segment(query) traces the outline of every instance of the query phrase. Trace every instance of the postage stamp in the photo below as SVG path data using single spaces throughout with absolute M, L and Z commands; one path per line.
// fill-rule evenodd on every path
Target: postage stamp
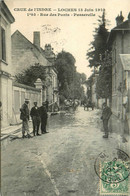
M 121 161 L 113 160 L 112 161 L 103 163 L 101 163 L 101 171 L 100 188 L 100 194 L 115 194 L 115 193 L 120 195 L 121 194 L 128 194 L 128 176 L 129 174 L 126 163 L 122 163 Z
M 110 156 L 104 153 L 100 153 L 95 162 L 95 171 L 98 176 L 100 179 L 100 195 L 120 195 L 120 196 L 129 194 L 129 170 L 130 160 L 128 155 L 124 152 L 122 150 L 116 149 L 116 156 L 110 160 Z

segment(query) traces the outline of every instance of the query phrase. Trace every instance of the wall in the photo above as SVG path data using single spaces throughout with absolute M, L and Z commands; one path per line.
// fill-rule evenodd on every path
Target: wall
M 97 100 L 98 105 L 97 103 L 98 107 L 98 108 L 102 109 L 102 104 L 105 103 L 106 100 L 102 98 L 100 99 Z M 110 103 L 108 98 L 107 101 L 107 105 L 110 106 Z
M 30 110 L 34 105 L 34 101 L 37 101 L 38 102 L 38 106 L 41 106 L 41 91 L 32 87 L 17 83 L 14 83 L 13 86 L 13 92 L 12 97 L 13 97 L 12 114 L 12 119 L 11 124 L 16 124 L 21 122 L 20 117 L 20 109 L 23 103 L 24 103 L 24 99 L 26 98 L 30 99 L 29 108 Z
M 121 119 L 125 118 L 124 117 L 123 112 L 123 108 L 122 104 L 123 100 L 123 93 L 121 90 L 121 84 L 123 83 L 124 79 L 124 72 L 120 57 L 119 53 L 120 54 L 130 54 L 130 45 L 129 47 L 130 39 L 130 32 L 127 31 L 127 32 L 118 31 L 116 35 L 115 39 L 112 46 L 112 62 L 113 66 L 112 71 L 112 111 L 114 115 Z
M 46 96 L 49 102 L 49 103 L 58 102 L 59 104 L 58 91 L 58 87 L 57 74 L 53 67 L 51 65 L 49 68 L 49 65 L 46 69 L 46 76 L 47 74 L 46 81 L 47 88 L 46 91 Z
M 92 102 L 96 104 L 94 105 L 97 106 L 97 102 L 96 91 L 96 83 L 94 82 L 92 86 Z
M 0 70 L 10 73 L 11 73 L 11 26 L 7 19 L 5 17 L 2 13 L 1 11 L 0 13 L 0 38 L 1 36 L 1 26 L 5 31 L 5 37 L 6 53 L 6 58 L 5 62 L 3 59 L 2 61 L 1 51 L 2 51 L 0 47 Z
M 1 115 L 2 119 L 1 126 L 2 128 L 8 126 L 12 116 L 12 106 L 11 108 L 12 102 L 12 98 L 11 96 L 12 92 L 12 88 L 11 69 L 11 24 L 9 23 L 14 22 L 13 16 L 11 14 L 8 10 L 9 9 L 5 9 L 6 14 L 6 16 L 4 15 L 2 11 L 0 12 L 0 101 L 2 102 L 2 106 Z M 1 26 L 5 31 L 5 48 L 6 58 L 4 61 L 2 58 L 2 54 L 1 39 L 2 35 L 1 34 Z M 5 8 L 4 3 L 5 2 L 0 2 L 0 11 L 1 9 L 1 5 L 4 9 Z M 10 16 L 10 22 L 7 18 L 7 15 L 9 18 Z
M 127 117 L 128 123 L 129 135 L 130 133 L 130 71 L 129 73 L 129 77 L 128 90 L 128 110 Z
M 19 73 L 25 69 L 29 68 L 29 67 L 38 63 L 41 65 L 46 66 L 47 66 L 49 62 L 47 61 L 49 60 L 45 59 L 39 49 L 34 45 L 25 37 L 18 31 L 16 31 L 12 36 L 12 65 L 13 75 L 16 75 L 14 74 Z
M 127 93 L 124 89 L 123 91 L 123 85 L 126 78 L 126 83 L 128 83 L 128 76 L 127 78 L 126 73 L 123 69 L 123 66 L 121 62 L 120 55 L 121 54 L 130 54 L 130 31 L 117 31 L 116 34 L 112 47 L 112 66 L 113 64 L 112 73 L 112 111 L 113 115 L 111 117 L 110 122 L 110 126 L 111 130 L 115 132 L 116 130 L 119 134 L 123 135 L 125 131 L 126 125 L 126 120 L 125 122 L 126 114 L 125 109 L 123 105 L 123 100 Z M 128 123 L 130 123 L 130 120 L 128 120 Z M 129 131 L 130 130 L 127 130 L 127 134 Z M 130 101 L 130 96 L 129 99 Z
M 12 95 L 11 97 L 12 93 L 12 81 L 9 77 L 2 75 L 1 76 L 1 81 L 0 79 L 1 87 L 0 91 L 1 95 L 1 98 L 0 98 L 2 102 L 2 109 L 1 114 L 2 118 L 2 122 L 1 124 L 2 128 L 8 126 L 10 124 L 12 116 Z
M 58 94 L 58 83 L 57 78 L 57 74 L 52 68 L 52 74 L 53 74 L 52 78 L 52 82 L 53 96 L 53 102 L 55 102 L 59 103 Z

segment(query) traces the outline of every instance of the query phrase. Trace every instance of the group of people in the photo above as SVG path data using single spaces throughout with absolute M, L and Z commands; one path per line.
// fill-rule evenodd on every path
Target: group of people
M 74 111 L 75 111 L 79 104 L 79 100 L 75 99 L 74 100 L 70 99 L 65 99 L 64 101 L 66 111 L 67 110 L 71 107 L 72 107 Z
M 29 100 L 30 99 L 25 99 L 25 102 L 20 109 L 21 115 L 20 113 L 20 118 L 22 121 L 22 138 L 28 137 L 29 139 L 31 136 L 29 132 L 29 118 L 31 115 L 33 126 L 33 135 L 36 136 L 36 135 L 38 136 L 42 134 L 47 133 L 46 128 L 48 115 L 47 113 L 47 109 L 48 105 L 47 102 L 43 102 L 41 107 L 39 107 L 37 106 L 37 102 L 34 102 L 34 107 L 32 107 L 30 113 L 29 110 L 29 106 L 28 108 Z M 39 129 L 41 123 L 41 134 L 39 133 Z M 26 134 L 28 135 L 25 135 Z
M 36 135 L 38 136 L 42 134 L 47 133 L 46 129 L 48 114 L 47 115 L 48 108 L 48 104 L 47 102 L 43 102 L 41 107 L 39 107 L 37 106 L 37 102 L 34 102 L 34 107 L 32 107 L 30 113 L 29 110 L 29 106 L 28 108 L 29 100 L 30 99 L 25 99 L 25 102 L 20 109 L 21 115 L 20 113 L 20 118 L 22 121 L 22 138 L 28 137 L 29 139 L 31 136 L 29 132 L 29 118 L 31 115 L 33 126 L 33 135 L 36 136 Z M 103 120 L 103 124 L 105 135 L 102 137 L 107 138 L 108 138 L 108 122 L 110 117 L 112 113 L 110 107 L 109 108 L 105 102 L 103 105 L 102 117 L 100 118 Z M 41 123 L 41 134 L 39 133 L 39 129 Z M 27 134 L 27 135 L 24 134 L 28 133 Z

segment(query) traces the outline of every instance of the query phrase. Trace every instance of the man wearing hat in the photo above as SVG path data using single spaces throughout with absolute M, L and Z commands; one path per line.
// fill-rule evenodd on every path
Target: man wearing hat
M 103 109 L 101 119 L 103 120 L 103 124 L 105 135 L 104 134 L 103 138 L 108 138 L 108 122 L 110 117 L 112 113 L 110 107 L 108 107 L 106 103 L 103 103 L 102 108 L 103 106 Z
M 42 134 L 47 133 L 46 129 L 48 114 L 47 116 L 46 102 L 43 102 L 41 108 L 40 106 L 40 110 L 41 124 L 41 132 Z
M 29 138 L 32 136 L 29 134 L 29 123 L 28 125 L 29 117 L 29 110 L 28 106 L 29 102 L 29 99 L 25 99 L 25 102 L 20 109 L 21 112 L 20 117 L 21 121 L 22 119 L 22 138 L 25 138 L 25 136 L 26 138 L 25 133 L 27 133 L 27 137 Z
M 40 120 L 40 109 L 37 105 L 37 102 L 34 102 L 34 107 L 32 107 L 30 114 L 32 119 L 33 125 L 33 133 L 34 137 L 35 135 L 39 136 L 41 134 L 37 133 L 39 132 Z

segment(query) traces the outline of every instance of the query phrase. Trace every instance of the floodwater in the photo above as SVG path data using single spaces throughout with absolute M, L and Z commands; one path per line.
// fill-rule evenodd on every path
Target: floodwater
M 99 196 L 101 189 L 100 185 L 101 181 L 96 172 L 94 167 L 96 158 L 102 153 L 113 154 L 114 149 L 119 148 L 120 142 L 116 134 L 112 133 L 108 139 L 102 139 L 103 133 L 101 130 L 102 122 L 100 118 L 100 110 L 88 111 L 84 111 L 83 107 L 79 107 L 74 113 L 67 112 L 54 115 L 48 117 L 48 123 L 47 128 L 48 134 L 44 134 L 40 136 L 36 136 L 30 139 L 21 139 L 12 141 L 5 149 L 2 149 L 1 175 L 2 181 L 2 192 L 4 196 L 75 196 Z

